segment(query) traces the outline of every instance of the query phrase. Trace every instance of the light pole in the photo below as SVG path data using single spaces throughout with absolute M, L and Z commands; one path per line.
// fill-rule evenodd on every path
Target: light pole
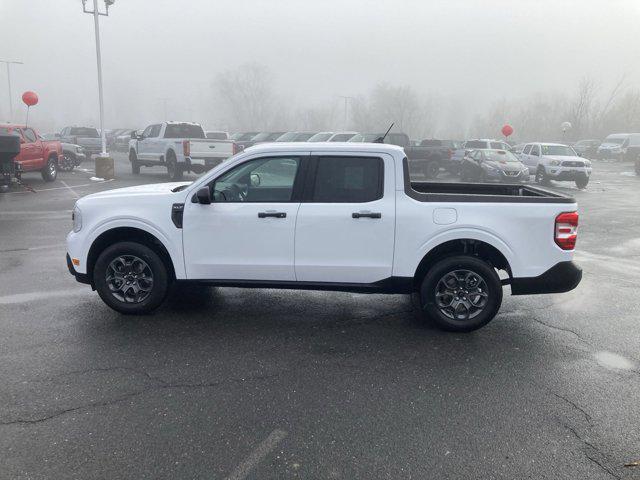
M 347 118 L 348 102 L 354 98 L 355 97 L 349 96 L 338 95 L 339 98 L 343 98 L 344 100 L 344 112 L 343 129 L 346 130 L 347 128 Z
M 23 62 L 19 61 L 0 60 L 0 63 L 6 63 L 7 73 L 8 90 L 9 100 L 9 123 L 13 120 L 12 97 L 11 85 L 10 64 L 23 64 Z
M 93 0 L 93 11 L 87 10 L 86 5 L 87 0 L 82 0 L 84 13 L 92 14 L 94 18 L 94 24 L 96 44 L 96 52 L 98 76 L 99 104 L 100 116 L 100 124 L 102 148 L 101 156 L 105 157 L 107 156 L 106 147 L 106 133 L 104 127 L 104 113 L 103 90 L 100 41 L 99 26 L 99 16 L 108 16 L 109 7 L 114 4 L 115 0 L 104 0 L 105 6 L 105 12 L 100 12 L 98 8 L 98 0 Z

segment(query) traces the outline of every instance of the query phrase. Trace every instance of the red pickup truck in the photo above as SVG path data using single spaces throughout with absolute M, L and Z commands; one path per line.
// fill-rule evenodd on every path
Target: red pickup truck
M 21 145 L 20 154 L 14 159 L 20 166 L 21 173 L 28 172 L 39 171 L 45 181 L 53 181 L 56 179 L 59 163 L 62 159 L 63 154 L 60 141 L 54 140 L 43 140 L 39 134 L 32 128 L 24 125 L 10 124 L 0 124 L 0 134 L 11 134 L 19 136 Z

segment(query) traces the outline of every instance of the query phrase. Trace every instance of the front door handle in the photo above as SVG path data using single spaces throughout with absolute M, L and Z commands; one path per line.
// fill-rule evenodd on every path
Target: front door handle
M 352 218 L 356 219 L 361 218 L 365 218 L 380 219 L 382 215 L 378 212 L 355 212 L 353 213 L 352 214 Z
M 259 212 L 258 214 L 258 218 L 265 218 L 269 217 L 278 218 L 286 218 L 286 212 Z

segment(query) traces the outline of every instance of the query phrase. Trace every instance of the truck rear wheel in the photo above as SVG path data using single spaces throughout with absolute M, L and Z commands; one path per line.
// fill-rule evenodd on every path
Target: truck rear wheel
M 76 165 L 76 156 L 69 152 L 63 152 L 63 158 L 59 166 L 60 170 L 66 172 L 72 171 Z
M 58 167 L 57 160 L 52 155 L 48 160 L 45 166 L 41 171 L 42 178 L 47 182 L 51 182 L 56 180 Z
M 458 255 L 445 258 L 436 263 L 427 273 L 421 285 L 420 295 L 423 314 L 439 328 L 444 330 L 458 332 L 467 332 L 475 330 L 485 325 L 495 317 L 501 305 L 503 292 L 501 282 L 496 272 L 492 266 L 477 257 L 465 255 Z
M 434 179 L 438 176 L 440 168 L 439 162 L 435 160 L 431 160 L 433 161 L 428 161 L 424 169 L 424 174 L 427 179 Z
M 131 164 L 132 172 L 133 175 L 138 175 L 140 172 L 140 165 L 138 161 L 136 152 L 132 150 L 131 150 L 129 154 L 129 159 Z
M 167 171 L 169 179 L 173 181 L 177 181 L 181 180 L 183 176 L 183 172 L 181 168 L 178 163 L 174 153 L 170 151 L 167 155 L 166 160 Z
M 99 255 L 93 270 L 93 282 L 101 298 L 109 307 L 123 314 L 141 314 L 150 312 L 160 306 L 167 294 L 170 278 L 166 266 L 158 254 L 146 245 L 134 242 L 119 242 L 107 248 Z

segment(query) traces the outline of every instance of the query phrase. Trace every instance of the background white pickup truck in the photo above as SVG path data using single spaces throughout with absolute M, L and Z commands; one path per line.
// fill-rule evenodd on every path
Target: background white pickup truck
M 581 271 L 572 261 L 577 233 L 577 205 L 572 198 L 525 185 L 459 184 L 410 182 L 407 159 L 401 147 L 379 144 L 273 144 L 254 146 L 217 167 L 194 182 L 146 185 L 96 193 L 80 199 L 74 209 L 74 228 L 67 238 L 69 271 L 80 281 L 91 284 L 109 306 L 123 313 L 148 312 L 161 304 L 171 282 L 195 282 L 212 285 L 333 290 L 379 293 L 420 293 L 424 315 L 446 329 L 467 332 L 490 322 L 500 308 L 503 284 L 510 284 L 512 294 L 568 292 L 580 283 Z
M 183 172 L 188 171 L 199 173 L 209 170 L 237 152 L 237 146 L 233 141 L 207 139 L 200 124 L 188 122 L 166 122 L 148 126 L 140 136 L 133 132 L 129 147 L 129 156 L 133 174 L 139 174 L 141 166 L 152 166 L 159 165 L 166 166 L 169 178 L 173 180 L 181 180 Z

